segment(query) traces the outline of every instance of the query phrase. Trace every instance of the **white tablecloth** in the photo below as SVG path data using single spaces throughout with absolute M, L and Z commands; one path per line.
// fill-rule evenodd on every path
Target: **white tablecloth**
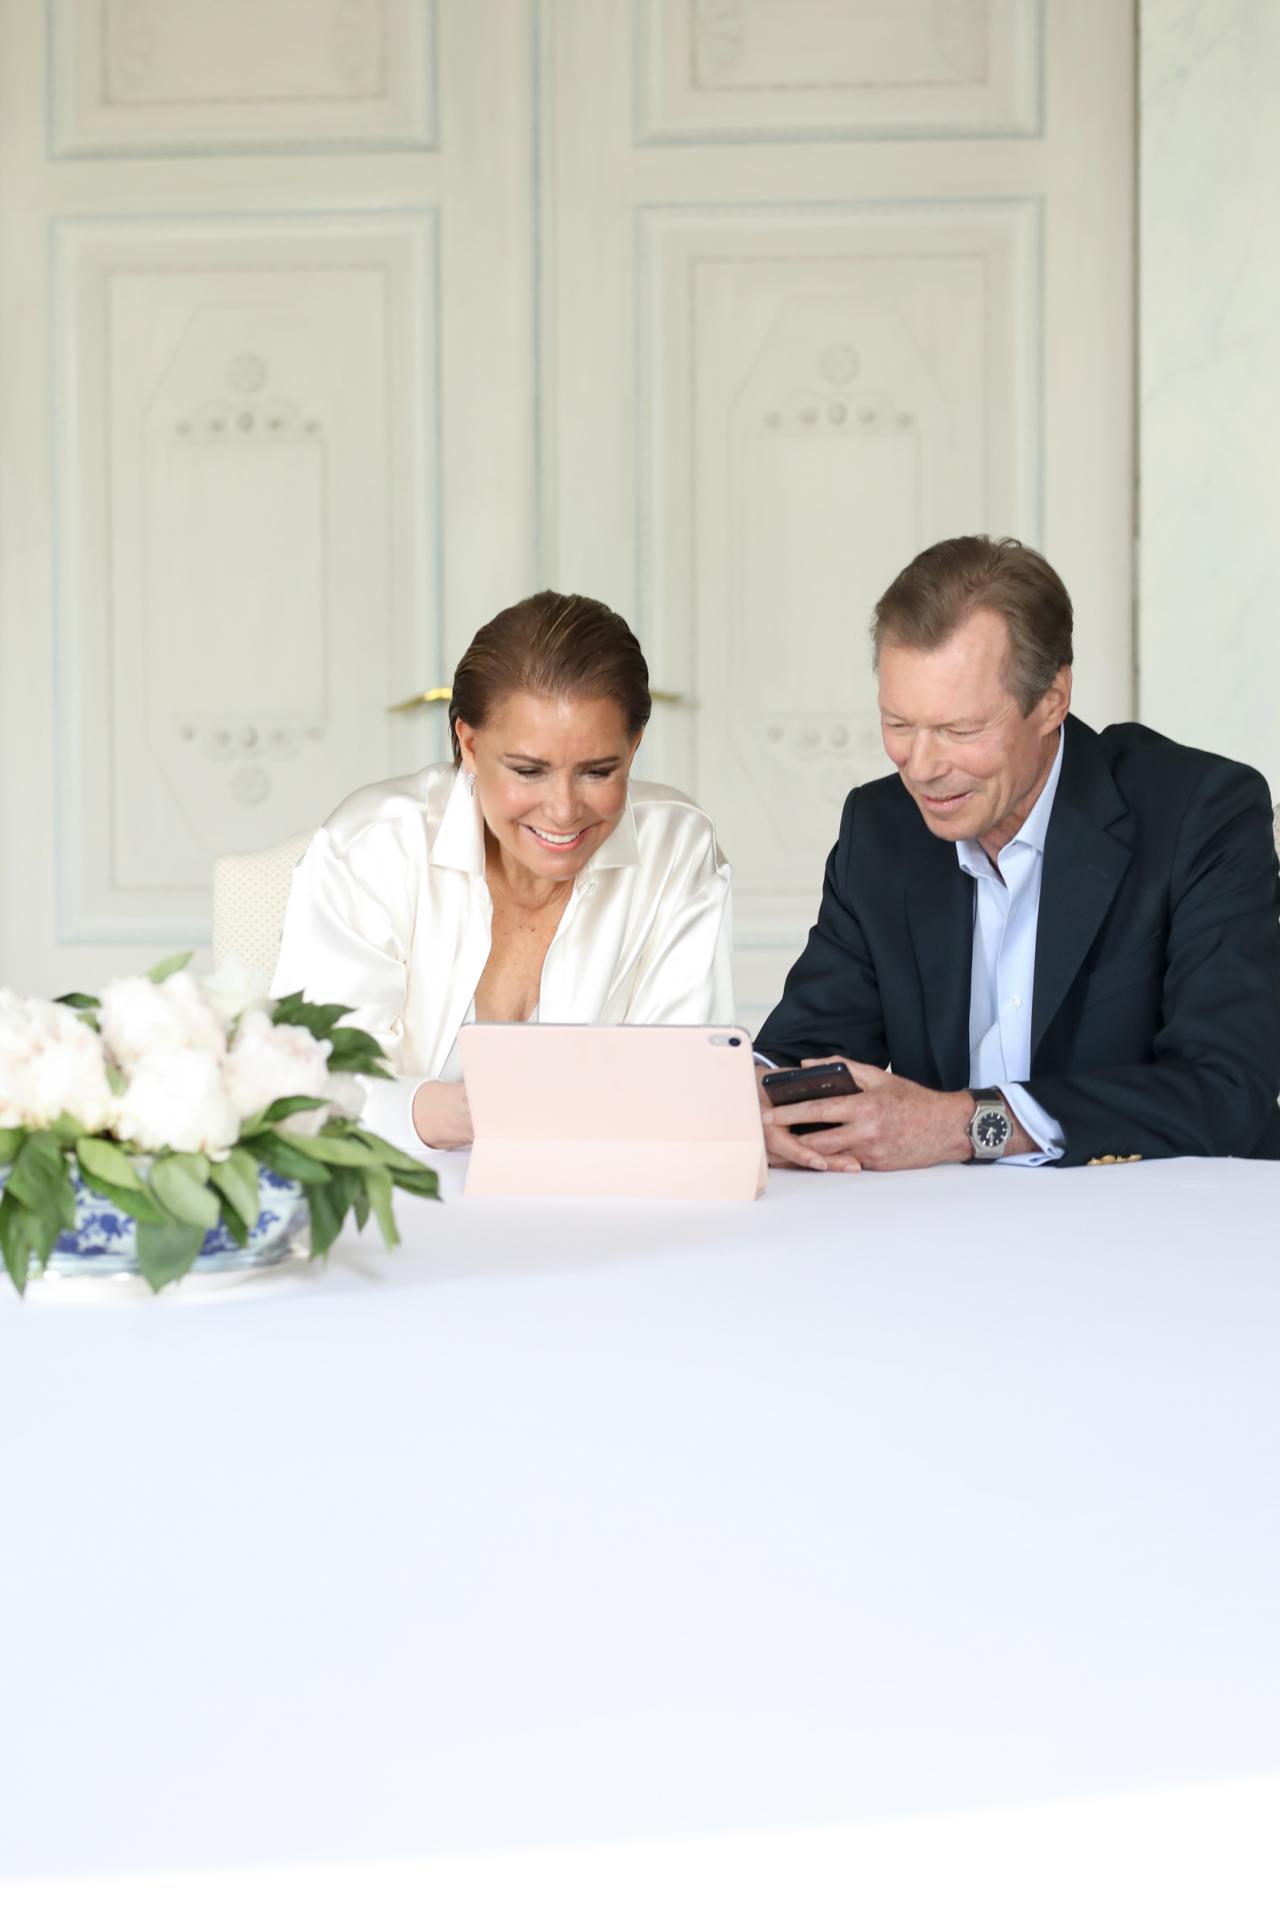
M 892 1176 L 774 1175 L 764 1201 L 743 1207 L 461 1201 L 450 1156 L 443 1207 L 398 1198 L 404 1249 L 345 1239 L 325 1272 L 218 1297 L 76 1308 L 0 1297 L 0 1915 L 244 1912 L 523 1912 L 539 1888 L 568 1913 L 746 1913 L 1271 1914 L 1280 1909 L 1280 1166 L 1188 1161 L 1063 1172 L 971 1167 Z

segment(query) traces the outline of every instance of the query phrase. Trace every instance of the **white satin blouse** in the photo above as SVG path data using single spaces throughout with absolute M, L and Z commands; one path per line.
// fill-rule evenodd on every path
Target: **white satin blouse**
M 416 1140 L 410 1115 L 412 1092 L 423 1081 L 444 1077 L 460 1027 L 467 1020 L 490 949 L 492 904 L 485 878 L 484 824 L 479 802 L 451 765 L 440 765 L 363 789 L 348 797 L 315 835 L 294 874 L 272 991 L 277 995 L 302 988 L 310 999 L 345 1003 L 381 1044 L 400 1077 L 396 1084 L 371 1082 L 366 1123 L 401 1143 Z M 626 811 L 580 872 L 543 964 L 538 1017 L 544 1023 L 719 1024 L 733 1021 L 730 874 L 707 814 L 674 788 L 632 781 Z

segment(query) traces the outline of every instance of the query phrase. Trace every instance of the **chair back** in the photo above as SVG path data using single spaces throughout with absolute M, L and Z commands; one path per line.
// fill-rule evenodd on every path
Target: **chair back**
M 303 833 L 258 853 L 222 856 L 215 861 L 213 899 L 213 950 L 215 966 L 232 953 L 247 965 L 271 975 L 276 965 L 293 871 L 311 841 L 312 833 Z

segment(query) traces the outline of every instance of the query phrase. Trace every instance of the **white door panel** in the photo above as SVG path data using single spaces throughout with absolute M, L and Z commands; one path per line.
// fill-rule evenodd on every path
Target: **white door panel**
M 638 87 L 642 137 L 669 141 L 730 137 L 834 138 L 1027 132 L 1034 130 L 1037 108 L 1038 8 L 1018 0 L 760 0 L 655 0 L 639 9 Z
M 434 362 L 431 216 L 375 219 L 147 226 L 126 221 L 60 224 L 55 323 L 66 361 L 54 373 L 72 399 L 61 415 L 57 536 L 60 766 L 69 774 L 60 798 L 63 929 L 70 938 L 185 943 L 206 938 L 209 871 L 216 854 L 273 844 L 325 815 L 341 792 L 395 763 L 405 744 L 384 710 L 403 689 L 432 675 L 435 583 L 409 560 L 409 529 L 435 525 L 433 391 L 423 375 Z
M 51 0 L 53 144 L 63 154 L 260 151 L 324 142 L 362 147 L 429 146 L 434 143 L 437 75 L 433 7 L 418 0 L 102 0 Z
M 524 0 L 325 0 L 80 5 L 78 0 L 16 0 L 0 9 L 0 419 L 6 466 L 0 504 L 0 979 L 56 992 L 208 940 L 212 859 L 220 852 L 264 847 L 315 824 L 352 788 L 440 756 L 444 742 L 439 712 L 389 716 L 388 706 L 446 678 L 476 623 L 534 584 L 533 7 Z

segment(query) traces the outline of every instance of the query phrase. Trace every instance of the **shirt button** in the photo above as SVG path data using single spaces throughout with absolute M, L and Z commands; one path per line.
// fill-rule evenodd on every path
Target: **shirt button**
M 1020 1009 L 1022 1004 L 1021 996 L 1017 995 L 1012 995 L 1010 1002 L 1011 1007 L 1015 1009 Z

